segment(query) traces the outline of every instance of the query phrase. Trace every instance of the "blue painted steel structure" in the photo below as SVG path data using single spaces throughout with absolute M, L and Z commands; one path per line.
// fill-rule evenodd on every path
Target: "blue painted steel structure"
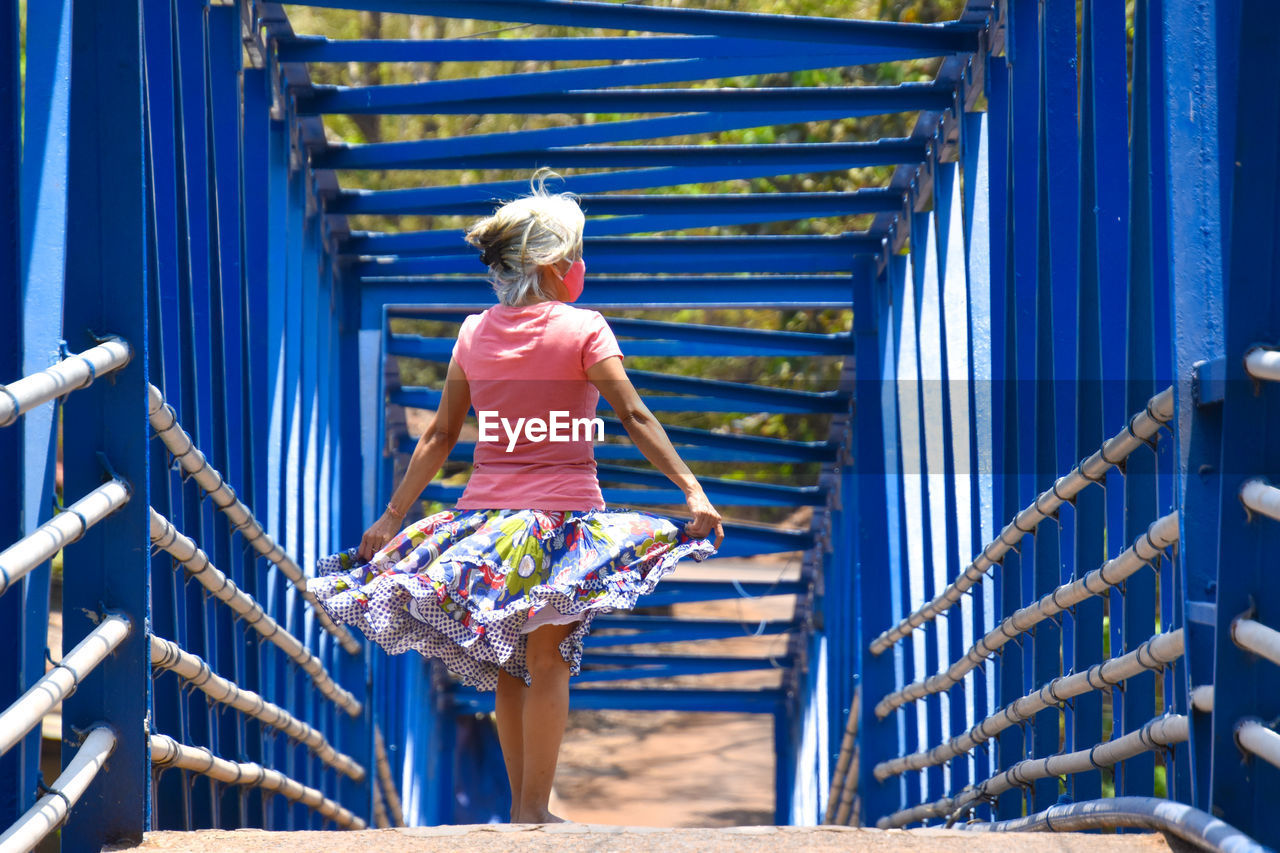
M 627 356 L 844 358 L 840 387 L 812 393 L 638 371 L 634 378 L 661 411 L 808 413 L 830 417 L 830 437 L 813 443 L 672 427 L 686 459 L 776 466 L 772 484 L 706 479 L 718 506 L 812 507 L 810 530 L 729 524 L 724 557 L 801 552 L 800 577 L 773 585 L 670 581 L 651 604 L 794 595 L 795 616 L 757 625 L 650 615 L 601 618 L 572 700 L 577 707 L 758 712 L 775 723 L 777 821 L 877 824 L 1014 817 L 1106 795 L 1165 796 L 1214 813 L 1271 846 L 1280 838 L 1267 806 L 1280 772 L 1239 735 L 1248 720 L 1280 719 L 1280 668 L 1238 631 L 1241 619 L 1280 630 L 1280 598 L 1264 572 L 1280 548 L 1280 513 L 1240 498 L 1247 482 L 1280 482 L 1280 385 L 1245 355 L 1280 349 L 1280 81 L 1240 70 L 1270 67 L 1280 19 L 1262 0 L 1137 0 L 1130 20 L 1121 0 L 1061 0 L 971 0 L 959 20 L 933 26 L 559 0 L 313 0 L 308 4 L 533 25 L 513 38 L 351 42 L 294 34 L 281 6 L 256 0 L 70 0 L 28 5 L 22 34 L 16 0 L 0 0 L 0 381 L 36 374 L 112 334 L 130 343 L 132 359 L 106 379 L 30 409 L 0 432 L 0 465 L 15 486 L 0 493 L 0 548 L 22 539 L 54 515 L 56 448 L 61 441 L 66 505 L 115 476 L 130 484 L 128 501 L 64 552 L 67 650 L 109 613 L 128 619 L 130 631 L 62 706 L 66 762 L 81 754 L 80 736 L 107 726 L 115 741 L 111 761 L 76 802 L 62 837 L 70 851 L 160 828 L 359 825 L 373 816 L 374 725 L 384 733 L 407 820 L 420 824 L 484 818 L 457 797 L 501 799 L 480 786 L 498 758 L 485 695 L 461 689 L 420 658 L 390 658 L 331 629 L 297 590 L 298 567 L 357 539 L 411 446 L 402 410 L 435 405 L 433 388 L 400 386 L 397 359 L 447 362 L 453 339 L 391 331 L 403 317 L 456 323 L 493 299 L 458 231 L 354 232 L 347 215 L 478 215 L 527 184 L 507 179 L 379 192 L 342 187 L 347 170 L 580 170 L 563 181 L 587 209 L 591 308 L 853 309 L 848 332 L 818 335 L 615 318 Z M 326 141 L 324 114 L 634 114 L 543 129 L 353 145 Z M 45 677 L 49 564 L 22 571 L 4 551 L 0 627 L 16 653 L 0 662 L 0 712 Z M 362 88 L 313 85 L 307 63 L 464 61 L 633 59 L 633 63 Z M 909 138 L 710 146 L 670 138 L 892 112 L 917 114 Z M 698 81 L 940 57 L 934 81 L 888 86 L 713 88 Z M 887 186 L 830 193 L 688 194 L 663 190 L 716 181 L 849 170 L 892 165 Z M 607 501 L 676 508 L 682 501 L 628 444 L 607 443 L 598 450 Z M 39 733 L 21 733 L 0 760 L 0 829 L 37 802 Z M 735 637 L 745 632 L 788 637 L 786 654 L 756 658 L 618 651 L 630 644 Z M 864 230 L 835 235 L 687 236 L 667 231 L 870 214 Z M 210 679 L 157 660 L 150 637 L 169 640 L 266 705 L 183 689 Z M 779 685 L 763 689 L 653 688 L 646 679 L 779 669 Z M 1032 772 L 1024 759 L 1123 752 L 1139 733 L 1139 747 L 1070 775 Z M 649 38 L 546 38 L 538 24 L 653 33 Z M 155 512 L 204 550 L 201 559 L 155 533 Z M 1177 631 L 1183 652 L 1154 660 L 1145 641 Z M 265 766 L 311 790 L 277 797 Z M 816 483 L 779 473 L 793 463 L 818 463 Z M 208 751 L 173 756 L 148 733 Z M 286 719 L 307 724 L 320 739 L 288 740 Z M 155 418 L 170 411 L 199 456 Z M 458 489 L 433 483 L 423 498 L 451 501 Z

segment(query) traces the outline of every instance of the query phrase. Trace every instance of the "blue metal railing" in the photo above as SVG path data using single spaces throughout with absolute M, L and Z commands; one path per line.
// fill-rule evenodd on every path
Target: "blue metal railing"
M 956 22 L 909 25 L 560 0 L 314 0 L 310 5 L 654 33 L 658 36 L 350 41 L 298 35 L 275 3 L 27 3 L 24 58 L 13 3 L 0 17 L 0 280 L 19 282 L 0 312 L 0 375 L 0 437 L 0 467 L 15 483 L 0 495 L 0 626 L 17 653 L 0 662 L 0 829 L 0 849 L 25 849 L 61 824 L 64 849 L 89 849 L 154 828 L 360 826 L 370 822 L 447 822 L 462 814 L 455 791 L 477 781 L 457 749 L 462 726 L 491 771 L 497 742 L 475 714 L 491 702 L 414 658 L 389 659 L 332 622 L 304 590 L 314 560 L 356 541 L 410 443 L 401 408 L 435 405 L 432 388 L 400 387 L 396 359 L 448 360 L 450 339 L 390 332 L 393 318 L 459 319 L 493 300 L 457 231 L 353 232 L 347 215 L 475 215 L 527 187 L 521 179 L 374 191 L 347 185 L 350 170 L 578 170 L 563 185 L 584 197 L 593 308 L 852 309 L 852 330 L 818 335 L 616 318 L 627 356 L 843 358 L 839 387 L 806 392 L 637 371 L 664 410 L 808 414 L 832 426 L 812 442 L 672 427 L 669 434 L 691 461 L 749 463 L 776 474 L 768 484 L 707 478 L 718 505 L 808 508 L 809 529 L 731 524 L 723 557 L 800 552 L 799 578 L 771 585 L 673 581 L 655 604 L 793 595 L 794 613 L 757 624 L 649 615 L 600 620 L 577 706 L 760 712 L 774 723 L 777 820 L 898 825 L 941 821 L 976 829 L 1148 827 L 1227 850 L 1279 843 L 1268 797 L 1280 787 L 1280 589 L 1266 573 L 1280 547 L 1280 277 L 1280 130 L 1280 82 L 1270 68 L 1280 23 L 1263 0 L 1208 5 L 1189 0 L 1083 3 L 971 0 Z M 361 145 L 328 142 L 324 115 L 635 112 L 628 120 Z M 629 64 L 360 88 L 314 85 L 306 63 L 627 59 Z M 650 85 L 938 58 L 933 80 L 890 86 L 645 89 Z M 895 112 L 916 114 L 906 138 L 702 146 L 676 137 Z M 670 187 L 893 166 L 887 185 L 820 193 L 683 194 Z M 678 505 L 629 444 L 599 446 L 608 500 Z M 786 653 L 751 657 L 620 651 L 629 644 L 745 635 L 786 636 Z M 669 232 L 867 215 L 848 233 L 694 236 Z M 768 689 L 654 688 L 653 677 L 777 671 Z M 62 551 L 66 655 L 46 671 L 51 557 Z M 61 702 L 65 770 L 41 788 L 38 724 Z M 53 510 L 59 445 L 70 505 Z M 822 469 L 816 483 L 782 473 L 796 463 Z M 423 497 L 451 501 L 457 490 L 433 485 Z

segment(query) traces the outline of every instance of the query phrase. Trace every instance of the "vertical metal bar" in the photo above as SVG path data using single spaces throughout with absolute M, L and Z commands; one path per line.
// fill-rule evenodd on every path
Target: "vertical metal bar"
M 1125 148 L 1114 145 L 1116 85 L 1122 94 L 1125 87 L 1123 5 L 1115 3 L 1085 4 L 1082 25 L 1081 169 L 1079 282 L 1077 298 L 1076 423 L 1073 454 L 1080 459 L 1095 451 L 1103 442 L 1103 373 L 1101 328 L 1102 278 L 1110 264 L 1100 249 L 1111 235 L 1112 221 L 1103 206 L 1108 196 L 1108 172 L 1126 159 Z M 1082 576 L 1105 561 L 1105 491 L 1089 487 L 1080 493 L 1075 504 L 1075 576 Z M 1075 606 L 1074 659 L 1079 668 L 1103 661 L 1103 601 L 1095 596 Z M 1102 695 L 1096 691 L 1075 698 L 1071 729 L 1076 746 L 1102 742 Z M 1069 792 L 1076 800 L 1097 799 L 1102 793 L 1100 773 L 1075 774 L 1069 781 Z
M 98 382 L 69 400 L 64 435 L 66 489 L 78 495 L 103 482 L 102 457 L 132 486 L 132 498 L 125 507 L 93 528 L 65 557 L 65 571 L 76 580 L 64 590 L 65 642 L 75 644 L 93 627 L 89 615 L 112 609 L 126 613 L 136 628 L 115 653 L 90 674 L 63 706 L 64 731 L 73 732 L 106 720 L 116 730 L 117 752 L 77 805 L 61 835 L 65 850 L 96 849 L 105 842 L 139 838 L 150 817 L 150 764 L 145 722 L 149 714 L 151 680 L 145 628 L 150 616 L 148 509 L 149 493 L 147 406 L 148 336 L 143 98 L 140 3 L 105 0 L 74 7 L 72 44 L 77 66 L 71 104 L 70 220 L 85 225 L 69 234 L 65 323 L 70 347 L 77 350 L 92 343 L 94 333 L 112 332 L 128 339 L 134 348 L 134 359 L 109 382 Z
M 914 338 L 916 369 L 911 384 L 919 414 L 915 421 L 922 470 L 915 474 L 919 482 L 923 563 L 922 584 L 913 601 L 914 606 L 930 600 L 949 583 L 947 546 L 950 516 L 947 510 L 945 444 L 942 425 L 946 422 L 944 409 L 939 273 L 933 212 L 914 214 L 911 247 L 915 317 Z M 940 614 L 926 631 L 926 670 L 933 674 L 950 661 L 950 638 L 954 624 L 949 614 Z M 950 739 L 950 692 L 923 699 L 929 734 L 926 744 Z M 948 795 L 950 767 L 930 767 L 925 773 L 929 800 Z
M 56 364 L 62 333 L 61 318 L 66 257 L 67 223 L 68 130 L 72 65 L 70 3 L 65 1 L 28 8 L 25 114 L 20 188 L 12 198 L 18 201 L 16 225 L 20 226 L 18 305 L 11 306 L 19 319 L 16 341 L 21 348 L 20 360 L 7 382 Z M 21 464 L 14 468 L 21 491 L 19 536 L 28 534 L 53 515 L 57 405 L 51 402 L 26 412 L 10 439 L 21 442 Z M 16 656 L 17 667 L 14 699 L 44 674 L 49 615 L 51 570 L 47 564 L 26 576 L 5 608 L 18 610 L 12 622 L 21 640 Z M 40 753 L 40 731 L 34 731 L 20 742 L 12 759 L 21 811 L 34 803 Z
M 1242 482 L 1263 472 L 1280 472 L 1280 437 L 1273 425 L 1280 422 L 1280 389 L 1275 382 L 1255 384 L 1243 373 L 1243 352 L 1258 342 L 1280 342 L 1280 261 L 1275 253 L 1280 233 L 1280 135 L 1275 124 L 1280 112 L 1280 80 L 1274 75 L 1251 75 L 1245 70 L 1274 59 L 1275 44 L 1280 43 L 1280 21 L 1270 3 L 1247 0 L 1239 5 L 1239 30 L 1223 30 L 1224 21 L 1218 21 L 1219 45 L 1238 40 L 1233 56 L 1240 66 L 1236 92 L 1223 90 L 1220 98 L 1233 102 L 1235 119 L 1234 150 L 1223 150 L 1224 162 L 1232 164 L 1227 271 L 1224 284 L 1227 379 L 1223 412 L 1219 547 L 1214 672 L 1215 685 L 1210 806 L 1215 814 L 1268 845 L 1280 845 L 1280 824 L 1276 821 L 1274 792 L 1280 789 L 1280 770 L 1257 758 L 1243 760 L 1234 738 L 1235 726 L 1247 715 L 1269 720 L 1280 714 L 1280 683 L 1273 664 L 1243 651 L 1230 638 L 1232 620 L 1248 612 L 1272 621 L 1280 611 L 1280 588 L 1275 581 L 1275 556 L 1280 550 L 1280 523 L 1263 517 L 1249 517 L 1238 500 Z M 1257 116 L 1266 116 L 1265 130 L 1256 125 Z
M 965 272 L 968 294 L 971 428 L 970 475 L 973 520 L 967 553 L 961 545 L 960 554 L 972 554 L 985 543 L 992 540 L 1001 522 L 995 515 L 995 472 L 993 368 L 996 347 L 992 324 L 993 281 L 998 281 L 993 263 L 992 194 L 989 112 L 965 114 L 961 137 L 963 212 Z M 995 583 L 987 582 L 972 594 L 971 637 L 983 636 L 995 626 Z M 977 721 L 994 712 L 996 664 L 986 666 L 973 680 L 971 707 Z M 971 756 L 972 777 L 975 781 L 987 778 L 993 769 L 989 750 L 978 751 Z
M 0 4 L 0 280 L 21 281 L 21 154 L 20 33 L 17 0 L 3 0 Z M 16 288 L 0 288 L 0 382 L 8 382 L 22 375 L 21 333 L 25 308 Z M 0 758 L 0 825 L 8 826 L 23 813 L 23 775 L 20 769 L 20 753 L 12 751 Z M 0 541 L 11 544 L 22 536 L 22 483 L 18 488 L 5 490 L 0 496 Z M 0 702 L 6 706 L 23 693 L 19 657 L 7 654 L 0 662 Z M 12 429 L 0 430 L 0 469 L 18 472 L 22 464 L 21 432 Z M 21 598 L 16 595 L 0 597 L 0 623 L 19 626 L 21 619 Z M 27 42 L 27 62 L 38 61 L 40 50 L 34 42 Z
M 921 447 L 917 320 L 916 286 L 913 257 L 909 254 L 901 258 L 892 278 L 893 302 L 901 310 L 895 317 L 897 420 L 898 441 L 901 454 L 902 522 L 905 546 L 905 583 L 903 587 L 904 611 L 909 612 L 925 599 L 927 544 L 925 537 L 927 519 L 924 500 L 922 474 L 925 468 Z M 908 734 L 907 748 L 913 751 L 930 742 L 930 703 L 919 702 L 905 710 Z M 931 647 L 929 631 L 914 631 L 910 637 L 911 669 L 918 674 L 936 672 L 936 650 Z M 919 790 L 908 795 L 922 800 L 939 794 L 929 792 L 926 773 L 919 778 Z M 916 779 L 908 781 L 909 790 L 913 789 Z
M 1174 771 L 1169 778 L 1169 796 L 1207 810 L 1212 717 L 1189 710 L 1190 689 L 1213 683 L 1213 626 L 1185 619 L 1184 603 L 1212 605 L 1218 571 L 1218 508 L 1220 487 L 1222 406 L 1198 405 L 1193 384 L 1197 363 L 1225 357 L 1223 291 L 1222 175 L 1231 153 L 1220 148 L 1217 14 L 1215 5 L 1199 5 L 1182 0 L 1165 0 L 1160 30 L 1165 46 L 1166 167 L 1169 198 L 1169 267 L 1173 294 L 1171 318 L 1174 342 L 1176 479 L 1176 505 L 1180 509 L 1179 588 L 1174 591 L 1177 609 L 1165 619 L 1184 630 L 1187 641 L 1182 663 L 1175 668 L 1176 680 L 1166 704 L 1191 718 L 1191 741 L 1175 753 Z
M 885 721 L 877 720 L 873 709 L 878 698 L 897 688 L 894 671 L 901 644 L 877 656 L 869 654 L 868 643 L 897 616 L 891 580 L 900 570 L 895 538 L 888 516 L 891 507 L 896 511 L 897 499 L 886 500 L 886 489 L 897 492 L 896 472 L 884 460 L 893 435 L 886 432 L 885 392 L 883 349 L 885 307 L 876 303 L 881 287 L 870 268 L 854 276 L 855 397 L 858 401 L 853 422 L 853 464 L 842 471 L 841 494 L 851 513 L 840 527 L 856 525 L 856 530 L 847 530 L 855 558 L 851 586 L 855 592 L 856 622 L 854 655 L 862 686 L 861 718 L 858 723 L 859 775 L 856 781 L 861 799 L 863 820 L 872 824 L 876 818 L 900 808 L 899 780 L 881 784 L 871 772 L 876 764 L 897 755 L 902 713 L 896 712 Z
M 1135 18 L 1134 74 L 1133 85 L 1132 182 L 1129 281 L 1126 332 L 1126 409 L 1131 412 L 1140 411 L 1155 391 L 1154 262 L 1151 243 L 1152 225 L 1160 201 L 1154 198 L 1149 178 L 1151 135 L 1150 101 L 1159 97 L 1151 72 L 1150 51 L 1152 36 L 1159 31 L 1151 25 L 1150 3 L 1139 0 Z M 1157 517 L 1155 453 L 1142 447 L 1127 457 L 1125 469 L 1125 542 L 1132 542 Z M 1127 579 L 1122 599 L 1121 646 L 1112 648 L 1112 654 L 1127 653 L 1151 635 L 1155 622 L 1157 593 L 1154 572 L 1142 571 Z M 1155 712 L 1155 676 L 1149 672 L 1127 680 L 1123 693 L 1116 691 L 1114 736 L 1138 730 Z M 1131 796 L 1151 796 L 1154 792 L 1154 759 L 1147 753 L 1124 762 L 1116 771 L 1116 793 Z M 1117 620 L 1114 608 L 1112 612 L 1113 638 Z
M 947 527 L 946 562 L 940 570 L 942 586 L 949 583 L 956 567 L 964 565 L 975 553 L 973 486 L 976 460 L 972 457 L 972 429 L 970 348 L 968 311 L 970 294 L 967 285 L 963 230 L 963 215 L 958 164 L 937 163 L 934 172 L 936 238 L 938 251 L 940 322 L 942 328 L 944 413 L 949 435 L 944 454 L 946 477 L 946 511 L 952 522 Z M 949 691 L 950 704 L 948 727 L 952 735 L 968 730 L 975 722 L 976 685 L 983 677 L 981 672 L 967 674 L 961 684 Z M 950 621 L 949 643 L 951 661 L 974 642 L 973 615 L 975 596 L 965 596 Z M 948 790 L 957 790 L 972 781 L 971 756 L 951 761 Z

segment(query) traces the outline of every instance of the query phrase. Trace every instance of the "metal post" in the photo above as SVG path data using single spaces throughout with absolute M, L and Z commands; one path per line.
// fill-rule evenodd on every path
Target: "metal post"
M 61 834 L 65 850 L 95 849 L 104 843 L 139 839 L 150 817 L 150 764 L 145 722 L 149 719 L 151 678 L 145 627 L 150 620 L 148 509 L 150 493 L 147 426 L 148 348 L 147 260 L 140 3 L 108 0 L 74 8 L 72 46 L 77 66 L 72 96 L 68 219 L 80 225 L 68 234 L 65 328 L 73 350 L 93 344 L 95 334 L 115 333 L 131 342 L 135 358 L 110 381 L 98 382 L 69 399 L 64 426 L 64 461 L 68 494 L 82 494 L 102 483 L 107 464 L 133 488 L 130 503 L 95 527 L 65 555 L 65 572 L 72 580 L 64 592 L 65 642 L 72 645 L 88 634 L 94 616 L 108 609 L 123 612 L 138 629 L 89 676 L 63 707 L 64 731 L 73 737 L 105 722 L 114 730 L 119 745 L 111 762 L 87 790 Z M 63 755 L 69 761 L 76 751 L 68 744 Z

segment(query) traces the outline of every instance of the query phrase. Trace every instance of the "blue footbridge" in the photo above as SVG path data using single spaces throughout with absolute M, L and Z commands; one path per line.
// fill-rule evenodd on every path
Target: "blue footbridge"
M 420 655 L 390 656 L 326 618 L 304 585 L 318 558 L 359 542 L 413 446 L 414 411 L 435 408 L 440 386 L 414 379 L 448 362 L 457 323 L 495 300 L 457 225 L 526 190 L 533 170 L 550 166 L 584 205 L 590 277 L 581 304 L 608 314 L 627 357 L 671 366 L 631 373 L 687 461 L 704 471 L 750 469 L 752 477 L 703 476 L 708 495 L 727 517 L 724 561 L 774 555 L 800 567 L 779 584 L 673 577 L 638 612 L 600 618 L 571 696 L 574 708 L 760 713 L 773 721 L 776 823 L 1007 831 L 1153 829 L 1202 850 L 1280 847 L 1280 74 L 1280 15 L 1269 0 L 969 0 L 954 19 L 931 23 L 753 13 L 754 4 L 504 0 L 312 0 L 299 5 L 478 22 L 467 38 L 336 38 L 295 29 L 296 8 L 257 0 L 0 0 L 0 638 L 0 851 L 90 851 L 158 829 L 331 829 L 484 822 L 505 812 L 490 695 L 467 690 Z M 683 502 L 602 408 L 607 437 L 596 449 L 606 501 L 679 515 Z M 743 635 L 738 620 L 693 618 L 665 606 L 785 594 L 795 611 L 744 629 L 781 638 L 783 656 L 700 654 L 700 641 Z M 464 132 L 350 143 L 332 129 L 393 116 L 472 117 Z M 839 366 L 828 386 L 720 376 L 705 366 L 727 357 Z M 845 318 L 824 332 L 706 318 L 816 315 Z M 381 84 L 352 70 L 386 64 L 423 69 L 414 82 Z M 726 689 L 724 673 L 781 669 L 775 687 Z M 808 437 L 755 428 L 779 413 L 822 425 Z M 457 498 L 457 478 L 431 484 L 418 511 Z M 736 413 L 731 427 L 688 427 L 687 413 Z M 61 740 L 61 759 L 41 768 L 41 730 Z M 62 613 L 62 649 L 48 647 L 51 608 Z M 905 128 L 885 138 L 847 136 L 846 128 Z M 463 473 L 474 445 L 464 439 L 448 464 Z M 476 75 L 474 62 L 509 63 L 511 73 Z

